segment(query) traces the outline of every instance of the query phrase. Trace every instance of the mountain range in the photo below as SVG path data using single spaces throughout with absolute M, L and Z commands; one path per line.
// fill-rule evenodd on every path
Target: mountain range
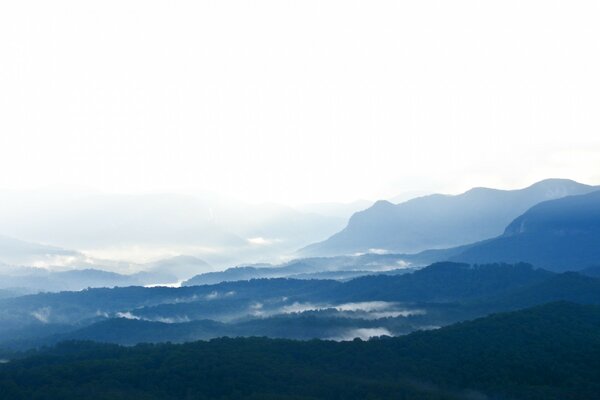
M 435 245 L 447 242 L 468 240 L 459 232 L 466 231 L 472 236 L 487 236 L 502 222 L 530 204 L 538 201 L 507 223 L 500 234 L 495 237 L 443 249 L 432 248 L 415 254 L 388 254 L 386 249 L 369 249 L 375 252 L 356 255 L 305 257 L 277 264 L 244 264 L 221 271 L 201 259 L 191 256 L 178 256 L 144 264 L 139 264 L 92 258 L 77 251 L 0 236 L 0 260 L 6 265 L 0 266 L 1 288 L 10 289 L 14 293 L 44 290 L 79 290 L 87 287 L 168 284 L 186 280 L 185 285 L 212 284 L 220 282 L 263 278 L 325 279 L 348 280 L 361 276 L 377 274 L 394 275 L 410 272 L 412 268 L 446 260 L 466 263 L 525 262 L 553 271 L 579 270 L 600 265 L 600 252 L 596 244 L 600 242 L 600 192 L 593 186 L 583 185 L 573 181 L 553 179 L 539 182 L 525 189 L 513 191 L 506 191 L 478 188 L 457 196 L 432 195 L 414 199 L 395 206 L 381 201 L 367 210 L 354 214 L 342 236 L 358 230 L 353 240 L 362 247 L 353 250 L 363 250 L 371 246 L 383 246 L 379 239 L 396 242 L 385 246 L 392 248 L 402 248 L 408 245 L 400 239 L 407 234 L 413 241 L 426 236 L 425 241 L 438 240 Z M 151 207 L 147 210 L 159 210 L 172 202 L 168 200 L 158 208 Z M 255 247 L 272 246 L 261 242 L 264 238 L 256 242 Z M 49 269 L 14 266 L 27 265 Z M 205 245 L 201 235 L 196 238 Z M 80 270 L 68 274 L 69 269 Z
M 90 289 L 77 292 L 45 293 L 0 300 L 0 347 L 25 349 L 69 339 L 104 341 L 130 345 L 145 341 L 159 342 L 164 341 L 178 342 L 226 336 L 263 336 L 301 339 L 370 337 L 378 334 L 401 335 L 417 330 L 429 329 L 502 311 L 516 310 L 555 301 L 568 301 L 584 304 L 600 304 L 600 280 L 571 272 L 557 274 L 524 264 L 507 264 L 471 265 L 445 262 L 438 263 L 414 272 L 401 275 L 366 276 L 343 282 L 327 280 L 258 279 L 209 285 L 176 288 L 156 287 L 152 288 L 128 287 L 109 289 Z
M 0 238 L 0 243 L 18 243 L 25 251 L 14 256 L 20 259 L 27 257 L 34 257 L 38 263 L 44 262 L 44 267 L 30 267 L 18 265 L 0 264 L 0 289 L 5 290 L 4 296 L 42 292 L 76 291 L 88 288 L 101 287 L 106 287 L 158 285 L 172 285 L 213 269 L 211 265 L 198 258 L 190 256 L 178 256 L 160 260 L 145 264 L 120 263 L 107 260 L 95 260 L 78 253 L 47 246 L 33 244 L 8 238 Z M 123 273 L 109 271 L 113 269 L 119 269 L 129 272 Z M 3 255 L 14 254 L 14 249 L 13 253 L 7 252 Z
M 140 263 L 179 254 L 187 254 L 200 257 L 217 266 L 229 266 L 235 263 L 274 259 L 316 240 L 322 240 L 343 227 L 347 219 L 332 210 L 338 209 L 334 203 L 326 207 L 314 207 L 320 214 L 277 204 L 251 204 L 207 193 L 199 195 L 161 194 L 144 194 L 136 195 L 89 193 L 3 192 L 0 198 L 0 234 L 18 238 L 28 242 L 44 243 L 54 247 L 78 250 L 99 259 L 123 259 Z M 366 203 L 360 203 L 338 206 L 351 212 L 361 208 Z M 0 261 L 4 257 L 0 251 Z M 21 258 L 19 262 L 28 261 Z
M 276 264 L 244 264 L 221 271 L 199 257 L 181 255 L 147 263 L 127 263 L 92 258 L 79 251 L 0 236 L 0 366 L 0 397 L 9 399 L 48 398 L 122 398 L 309 399 L 313 398 L 442 399 L 594 399 L 600 389 L 597 360 L 600 353 L 600 189 L 566 180 L 546 180 L 516 192 L 477 188 L 457 196 L 430 195 L 395 205 L 381 201 L 353 216 L 344 232 L 304 250 L 338 254 L 304 257 Z M 181 224 L 189 208 L 171 222 L 157 217 L 136 227 L 138 220 L 173 203 L 155 205 L 145 210 L 121 209 L 116 215 L 124 221 L 104 221 L 84 242 L 121 230 L 115 239 L 133 245 L 136 237 L 167 244 L 195 237 L 201 244 L 214 226 L 215 244 L 234 237 L 230 249 L 247 246 L 273 246 L 266 231 L 254 230 L 239 236 L 225 229 L 226 223 L 201 222 L 198 229 L 181 226 L 169 233 L 169 224 Z M 278 215 L 264 227 L 281 238 L 307 226 L 278 227 Z M 163 225 L 167 231 L 146 235 L 137 228 L 154 230 Z M 126 349 L 82 341 L 134 346 Z M 426 249 L 412 253 L 399 253 L 404 249 Z M 149 373 L 157 383 L 146 384 Z M 126 275 L 109 269 L 126 270 Z
M 533 206 L 541 202 L 573 195 L 579 195 L 596 191 L 597 187 L 563 179 L 548 179 L 519 190 L 503 190 L 484 188 L 474 188 L 462 194 L 453 196 L 437 194 L 420 197 L 398 204 L 393 204 L 387 201 L 379 201 L 366 210 L 354 214 L 344 229 L 322 242 L 315 243 L 300 250 L 297 254 L 304 256 L 344 255 L 369 252 L 416 253 L 430 249 L 449 248 L 481 241 L 501 235 L 511 222 Z

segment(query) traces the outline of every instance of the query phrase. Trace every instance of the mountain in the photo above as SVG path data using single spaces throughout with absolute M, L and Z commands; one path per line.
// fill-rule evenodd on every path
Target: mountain
M 15 265 L 30 265 L 34 263 L 40 266 L 54 265 L 56 264 L 60 265 L 69 262 L 73 259 L 83 256 L 78 252 L 57 247 L 19 240 L 11 237 L 0 235 L 0 262 Z
M 244 266 L 229 268 L 223 271 L 209 272 L 196 275 L 181 284 L 184 286 L 211 285 L 223 282 L 230 282 L 264 278 L 276 278 L 284 276 L 278 268 L 268 267 Z
M 173 276 L 178 280 L 188 279 L 198 274 L 212 270 L 212 266 L 205 261 L 196 257 L 180 255 L 150 263 L 143 266 L 145 272 L 157 274 L 164 274 Z
M 18 292 L 25 294 L 43 292 L 77 291 L 89 288 L 96 288 L 141 285 L 161 283 L 161 279 L 166 279 L 169 283 L 177 279 L 172 276 L 168 277 L 149 273 L 141 273 L 129 275 L 125 275 L 107 271 L 89 268 L 83 269 L 60 271 L 54 271 L 42 268 L 22 267 L 12 267 L 0 273 L 0 288 Z
M 60 194 L 48 194 L 37 192 L 9 192 L 0 197 L 0 234 L 14 236 L 33 242 L 47 243 L 59 247 L 79 249 L 96 258 L 133 260 L 138 262 L 167 257 L 173 254 L 186 254 L 199 257 L 215 266 L 229 266 L 235 263 L 276 259 L 281 255 L 318 240 L 323 240 L 344 226 L 348 219 L 299 211 L 291 207 L 275 204 L 250 204 L 207 193 L 195 195 L 163 194 L 145 194 L 135 195 L 86 193 L 78 195 Z
M 573 399 L 578 400 L 596 399 L 600 388 L 600 307 L 558 302 L 514 312 L 497 314 L 431 331 L 419 332 L 402 337 L 347 342 L 278 340 L 263 338 L 232 339 L 226 338 L 182 344 L 144 345 L 125 347 L 87 342 L 66 342 L 54 347 L 24 354 L 10 354 L 11 361 L 0 365 L 0 392 L 5 400 L 32 398 L 83 398 L 89 399 L 124 398 L 173 399 L 198 398 L 207 399 L 325 399 L 472 399 L 503 398 L 537 400 Z
M 294 259 L 278 265 L 264 264 L 244 265 L 227 269 L 223 271 L 209 272 L 196 275 L 182 284 L 189 286 L 193 285 L 216 284 L 222 282 L 263 278 L 278 278 L 282 277 L 304 279 L 339 279 L 344 280 L 358 276 L 383 273 L 390 274 L 400 274 L 413 271 L 413 268 L 407 268 L 404 255 L 384 254 L 365 254 L 357 256 L 316 257 L 299 259 Z
M 160 321 L 128 318 L 110 318 L 69 332 L 52 335 L 37 341 L 38 345 L 50 345 L 67 340 L 91 340 L 99 342 L 132 345 L 143 343 L 180 343 L 201 340 L 208 340 L 220 337 L 249 337 L 256 336 L 276 338 L 284 338 L 300 340 L 323 339 L 350 340 L 358 337 L 365 339 L 383 334 L 388 335 L 401 335 L 419 330 L 422 326 L 404 317 L 390 317 L 378 319 L 367 319 L 344 315 L 343 313 L 324 311 L 309 311 L 301 313 L 290 313 L 258 318 L 244 319 L 225 322 L 205 319 L 199 320 L 173 322 L 173 320 L 164 319 Z
M 596 278 L 600 278 L 600 265 L 596 265 L 596 266 L 589 267 L 584 269 L 578 272 L 584 275 Z
M 444 262 L 402 275 L 380 275 L 363 277 L 344 282 L 323 280 L 259 279 L 210 285 L 174 288 L 164 287 L 126 287 L 110 289 L 89 289 L 76 292 L 49 293 L 0 299 L 0 348 L 23 349 L 52 344 L 65 339 L 89 339 L 130 345 L 144 341 L 165 341 L 178 342 L 228 336 L 262 336 L 301 339 L 338 339 L 365 338 L 379 334 L 402 335 L 418 330 L 435 328 L 499 312 L 517 310 L 556 301 L 568 301 L 583 304 L 600 304 L 600 280 L 572 272 L 557 274 L 522 264 L 510 265 L 504 264 L 472 265 Z
M 495 295 L 544 281 L 554 274 L 541 269 L 536 269 L 527 264 L 497 264 L 475 265 L 447 262 L 440 262 L 408 274 L 393 276 L 382 275 L 359 277 L 332 289 L 328 295 L 340 301 L 371 301 L 375 300 L 384 301 L 409 302 L 447 302 L 464 301 L 470 299 Z
M 47 293 L 0 300 L 0 341 L 14 340 L 33 330 L 40 337 L 49 335 L 58 325 L 64 331 L 72 331 L 108 319 L 121 317 L 152 322 L 181 323 L 208 319 L 223 322 L 265 318 L 280 315 L 328 310 L 331 312 L 317 317 L 342 317 L 372 320 L 402 317 L 391 326 L 389 321 L 379 323 L 391 332 L 407 332 L 423 326 L 441 326 L 467 317 L 483 315 L 490 310 L 507 310 L 522 304 L 505 306 L 504 294 L 518 298 L 513 292 L 519 289 L 526 290 L 551 278 L 554 274 L 525 265 L 490 265 L 472 266 L 454 263 L 439 263 L 412 273 L 363 277 L 344 282 L 326 280 L 258 279 L 201 286 L 184 286 L 179 288 L 157 287 L 152 288 L 130 287 L 89 289 L 75 292 Z M 547 301 L 578 298 L 559 297 L 560 293 L 555 296 L 540 297 Z M 480 305 L 469 306 L 469 302 L 480 301 L 491 297 L 491 302 Z M 272 334 L 285 331 L 278 328 L 273 331 L 251 331 L 263 334 Z M 585 293 L 591 289 L 579 285 L 572 290 Z M 239 335 L 251 333 L 243 330 L 222 331 Z M 592 278 L 585 278 L 593 281 L 592 290 L 597 289 L 600 282 Z M 326 335 L 329 330 L 323 330 L 321 334 Z M 443 310 L 433 305 L 443 305 Z M 335 327 L 339 321 L 330 322 Z M 286 337 L 298 337 L 288 333 Z M 365 328 L 373 328 L 368 323 Z
M 386 201 L 379 201 L 367 210 L 354 214 L 350 219 L 346 228 L 324 241 L 310 245 L 299 251 L 302 256 L 364 253 L 371 251 L 409 253 L 414 253 L 429 249 L 454 247 L 495 237 L 501 234 L 508 224 L 531 207 L 543 201 L 592 192 L 596 187 L 562 179 L 548 179 L 519 190 L 501 190 L 485 188 L 474 188 L 462 194 L 453 196 L 436 194 L 417 198 L 396 205 Z
M 459 254 L 450 259 L 470 263 L 503 262 L 527 262 L 543 268 L 555 271 L 576 270 L 600 265 L 600 190 L 584 195 L 574 196 L 543 202 L 533 207 L 510 223 L 499 237 L 471 245 Z
M 479 307 L 488 307 L 486 312 L 515 310 L 539 305 L 550 302 L 565 301 L 582 304 L 591 304 L 600 305 L 600 279 L 588 277 L 574 272 L 567 272 L 559 274 L 552 274 L 546 279 L 538 281 L 526 286 L 518 287 L 512 289 L 498 294 L 485 297 L 476 300 L 470 303 Z

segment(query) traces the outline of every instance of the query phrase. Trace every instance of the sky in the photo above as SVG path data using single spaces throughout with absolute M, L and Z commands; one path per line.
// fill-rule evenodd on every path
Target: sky
M 0 189 L 19 190 L 56 185 L 75 185 L 120 193 L 174 192 L 181 193 L 213 192 L 253 202 L 302 203 L 386 198 L 410 191 L 460 192 L 474 186 L 520 188 L 542 178 L 563 177 L 600 185 L 600 3 L 596 1 L 352 1 L 348 0 L 182 1 L 121 0 L 96 2 L 58 1 L 5 1 L 0 7 Z

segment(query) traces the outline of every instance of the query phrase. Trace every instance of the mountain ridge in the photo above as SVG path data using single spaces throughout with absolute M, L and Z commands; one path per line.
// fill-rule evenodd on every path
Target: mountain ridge
M 598 187 L 579 183 L 568 179 L 545 179 L 522 189 L 506 190 L 477 187 L 458 195 L 435 194 L 416 198 L 396 205 L 384 200 L 377 201 L 368 209 L 354 214 L 350 219 L 346 228 L 322 242 L 315 243 L 299 250 L 301 256 L 353 254 L 374 251 L 386 251 L 398 253 L 417 253 L 424 250 L 454 247 L 492 238 L 501 234 L 509 223 L 533 206 L 543 201 L 575 194 L 585 194 L 598 189 Z
M 559 272 L 589 268 L 600 265 L 600 197 L 600 190 L 585 194 L 570 196 L 539 203 L 511 222 L 506 228 L 503 234 L 495 238 L 473 244 L 450 260 L 471 263 L 502 262 L 528 262 L 540 267 Z

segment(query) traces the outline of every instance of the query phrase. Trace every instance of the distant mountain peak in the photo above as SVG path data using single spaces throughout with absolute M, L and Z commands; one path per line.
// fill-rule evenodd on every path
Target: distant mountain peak
M 589 186 L 591 185 L 584 184 L 571 179 L 563 178 L 549 178 L 536 182 L 529 186 L 530 187 L 540 186 L 557 185 L 580 185 Z
M 600 264 L 600 196 L 600 189 L 586 194 L 569 196 L 548 200 L 535 205 L 508 224 L 502 235 L 470 246 L 463 252 L 451 259 L 466 262 L 491 262 L 495 261 L 512 262 L 522 261 L 531 263 L 537 266 L 555 271 L 576 270 Z
M 385 200 L 378 201 L 366 210 L 356 213 L 351 217 L 346 228 L 324 241 L 308 246 L 300 251 L 301 256 L 344 255 L 366 252 L 372 248 L 383 249 L 398 253 L 415 253 L 429 249 L 448 248 L 477 242 L 495 237 L 502 234 L 508 224 L 531 207 L 541 202 L 562 197 L 585 194 L 594 191 L 596 187 L 579 183 L 573 180 L 552 178 L 541 181 L 522 189 L 512 190 L 504 190 L 482 187 L 473 188 L 459 195 L 446 195 L 434 194 L 417 198 L 398 204 L 393 204 Z
M 372 208 L 387 208 L 394 207 L 394 204 L 387 200 L 377 200 L 372 206 Z

